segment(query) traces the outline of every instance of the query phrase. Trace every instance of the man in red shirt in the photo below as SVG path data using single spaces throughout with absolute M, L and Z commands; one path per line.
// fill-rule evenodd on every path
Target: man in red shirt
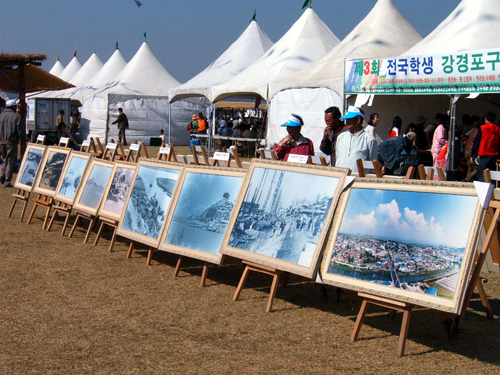
M 287 161 L 290 154 L 306 155 L 310 155 L 314 156 L 314 146 L 312 141 L 301 134 L 301 128 L 304 124 L 303 119 L 299 116 L 295 114 L 291 114 L 287 123 L 280 125 L 287 128 L 288 135 L 284 138 L 276 145 L 273 148 L 277 155 L 279 160 Z
M 496 163 L 500 150 L 500 127 L 495 124 L 496 116 L 495 112 L 488 112 L 484 117 L 485 124 L 480 127 L 475 137 L 472 152 L 471 163 L 477 155 L 478 163 L 478 181 L 484 181 L 483 171 L 486 169 L 496 170 Z

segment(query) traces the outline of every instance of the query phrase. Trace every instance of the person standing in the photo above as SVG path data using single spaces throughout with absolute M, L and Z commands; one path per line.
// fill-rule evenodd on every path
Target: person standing
M 401 135 L 402 120 L 399 116 L 395 116 L 393 120 L 393 125 L 389 133 L 389 138 L 396 137 Z
M 500 150 L 500 127 L 495 124 L 496 116 L 495 112 L 488 112 L 484 117 L 485 124 L 480 127 L 476 135 L 472 149 L 471 164 L 477 156 L 478 161 L 478 180 L 484 182 L 484 177 L 483 173 L 485 169 L 496 170 L 496 163 Z
M 374 137 L 364 131 L 363 127 L 364 117 L 363 111 L 359 107 L 349 106 L 348 113 L 340 118 L 346 120 L 347 131 L 341 133 L 338 138 L 335 149 L 336 159 L 335 166 L 349 168 L 354 172 L 358 172 L 356 160 L 360 159 L 365 160 L 372 160 L 377 159 L 377 143 Z
M 314 146 L 312 141 L 301 134 L 301 129 L 304 124 L 303 120 L 299 115 L 291 114 L 288 121 L 280 126 L 287 128 L 288 135 L 281 140 L 273 149 L 276 153 L 279 160 L 287 161 L 290 154 L 305 155 L 309 155 L 314 156 Z
M 198 128 L 197 133 L 200 134 L 207 134 L 208 124 L 207 126 L 207 121 L 204 117 L 203 113 L 199 112 L 201 113 L 198 113 L 198 118 L 197 122 L 198 124 Z
M 21 123 L 21 116 L 16 112 L 17 106 L 16 100 L 8 100 L 6 104 L 6 109 L 0 116 L 0 151 L 4 158 L 4 161 L 0 167 L 0 182 L 6 187 L 13 187 L 11 180 L 16 163 L 18 151 L 17 145 L 21 142 L 22 148 L 26 141 L 26 131 L 24 127 Z
M 119 114 L 117 118 L 112 124 L 117 124 L 118 129 L 119 133 L 118 135 L 119 137 L 119 141 L 125 146 L 127 146 L 125 131 L 130 128 L 129 127 L 128 119 L 124 112 L 121 106 L 118 110 Z
M 64 118 L 65 112 L 62 108 L 60 111 L 59 109 L 59 114 L 56 118 L 56 122 L 55 126 L 57 130 L 58 128 L 60 123 L 64 122 Z
M 436 167 L 437 165 L 437 157 L 440 152 L 448 140 L 448 131 L 447 116 L 442 114 L 438 113 L 435 118 L 437 127 L 436 128 L 433 135 L 431 151 L 433 159 L 433 166 Z
M 379 122 L 379 115 L 376 113 L 372 113 L 370 116 L 367 126 L 365 127 L 365 131 L 376 139 L 377 137 L 376 132 L 376 128 Z
M 345 130 L 345 126 L 344 122 L 340 120 L 341 113 L 338 107 L 333 106 L 328 108 L 324 112 L 324 121 L 326 125 L 319 149 L 326 155 L 330 155 L 331 158 L 330 165 L 335 165 L 335 144 L 338 137 Z

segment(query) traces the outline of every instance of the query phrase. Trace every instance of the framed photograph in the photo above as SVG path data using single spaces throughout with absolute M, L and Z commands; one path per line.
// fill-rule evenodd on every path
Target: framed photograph
M 423 181 L 413 182 L 409 180 L 359 179 L 341 197 L 329 240 L 325 252 L 321 269 L 323 281 L 328 284 L 410 303 L 456 314 L 460 312 L 472 264 L 480 226 L 484 216 L 484 211 L 479 202 L 476 191 L 472 184 Z
M 152 159 L 140 159 L 126 200 L 125 205 L 117 230 L 117 234 L 135 241 L 157 248 L 159 243 L 161 233 L 169 208 L 172 197 L 175 196 L 175 191 L 179 177 L 183 171 L 183 166 Z
M 57 188 L 55 196 L 55 200 L 68 204 L 73 204 L 84 174 L 92 155 L 88 153 L 76 151 L 73 151 L 69 156 L 66 164 L 63 170 L 61 179 Z
M 129 189 L 132 183 L 137 164 L 130 162 L 116 161 L 111 176 L 111 182 L 104 192 L 104 198 L 101 203 L 99 210 L 99 216 L 101 216 L 118 221 L 122 214 Z
M 114 168 L 114 162 L 93 158 L 88 166 L 82 179 L 81 186 L 76 195 L 73 207 L 78 210 L 85 212 L 91 215 L 97 215 L 99 207 L 103 198 L 103 195 L 108 186 L 112 172 Z
M 26 191 L 31 192 L 34 183 L 42 161 L 43 155 L 46 149 L 46 146 L 32 143 L 28 143 L 24 155 L 17 177 L 14 187 Z
M 223 257 L 220 251 L 222 243 L 234 205 L 246 173 L 238 169 L 197 167 L 186 167 L 186 172 L 179 181 L 178 196 L 173 199 L 160 244 L 158 249 L 220 265 Z
M 33 191 L 36 193 L 51 197 L 55 196 L 58 185 L 61 178 L 64 166 L 71 152 L 71 149 L 57 146 L 49 146 L 43 155 L 39 173 L 36 175 L 35 182 L 33 186 Z
M 249 169 L 239 196 L 223 242 L 222 253 L 255 263 L 311 278 L 316 274 L 318 261 L 335 207 L 343 187 L 348 169 L 295 164 L 278 161 L 258 161 L 254 159 Z

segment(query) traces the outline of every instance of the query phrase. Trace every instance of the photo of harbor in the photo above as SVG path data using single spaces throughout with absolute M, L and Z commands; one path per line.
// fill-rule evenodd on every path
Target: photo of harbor
M 245 250 L 307 267 L 312 263 L 319 238 L 322 231 L 339 182 L 339 178 L 333 177 L 262 168 L 255 168 L 247 191 L 229 239 L 229 246 Z
M 446 298 L 454 298 L 459 276 L 477 204 L 477 197 L 472 196 L 400 191 L 395 191 L 353 188 L 347 204 L 345 214 L 329 260 L 328 273 L 378 284 Z

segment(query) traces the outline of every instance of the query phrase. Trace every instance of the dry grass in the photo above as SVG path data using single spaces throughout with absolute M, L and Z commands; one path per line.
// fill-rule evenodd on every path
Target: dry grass
M 9 219 L 5 218 L 12 202 L 12 189 L 0 188 L 0 222 L 2 234 L 0 273 L 0 374 L 197 374 L 263 373 L 270 374 L 354 373 L 359 374 L 499 374 L 500 319 L 487 320 L 476 294 L 457 340 L 448 341 L 436 312 L 417 308 L 412 318 L 405 357 L 395 357 L 401 316 L 397 315 L 394 321 L 383 309 L 370 309 L 358 342 L 350 344 L 349 339 L 360 302 L 355 293 L 345 291 L 337 303 L 335 288 L 327 287 L 326 298 L 318 285 L 291 275 L 288 287 L 279 288 L 273 314 L 264 312 L 271 280 L 267 276 L 251 274 L 239 301 L 230 300 L 243 270 L 238 260 L 230 259 L 228 264 L 210 269 L 206 288 L 198 287 L 202 263 L 188 259 L 178 278 L 172 276 L 177 256 L 156 251 L 152 267 L 145 266 L 146 249 L 139 247 L 131 259 L 125 259 L 128 241 L 120 238 L 111 254 L 107 252 L 109 232 L 97 247 L 83 243 L 83 227 L 76 231 L 74 238 L 60 237 L 60 222 L 50 232 L 42 231 L 41 211 L 31 224 L 19 223 L 19 210 Z M 500 312 L 500 275 L 492 274 L 486 287 L 494 312 Z

